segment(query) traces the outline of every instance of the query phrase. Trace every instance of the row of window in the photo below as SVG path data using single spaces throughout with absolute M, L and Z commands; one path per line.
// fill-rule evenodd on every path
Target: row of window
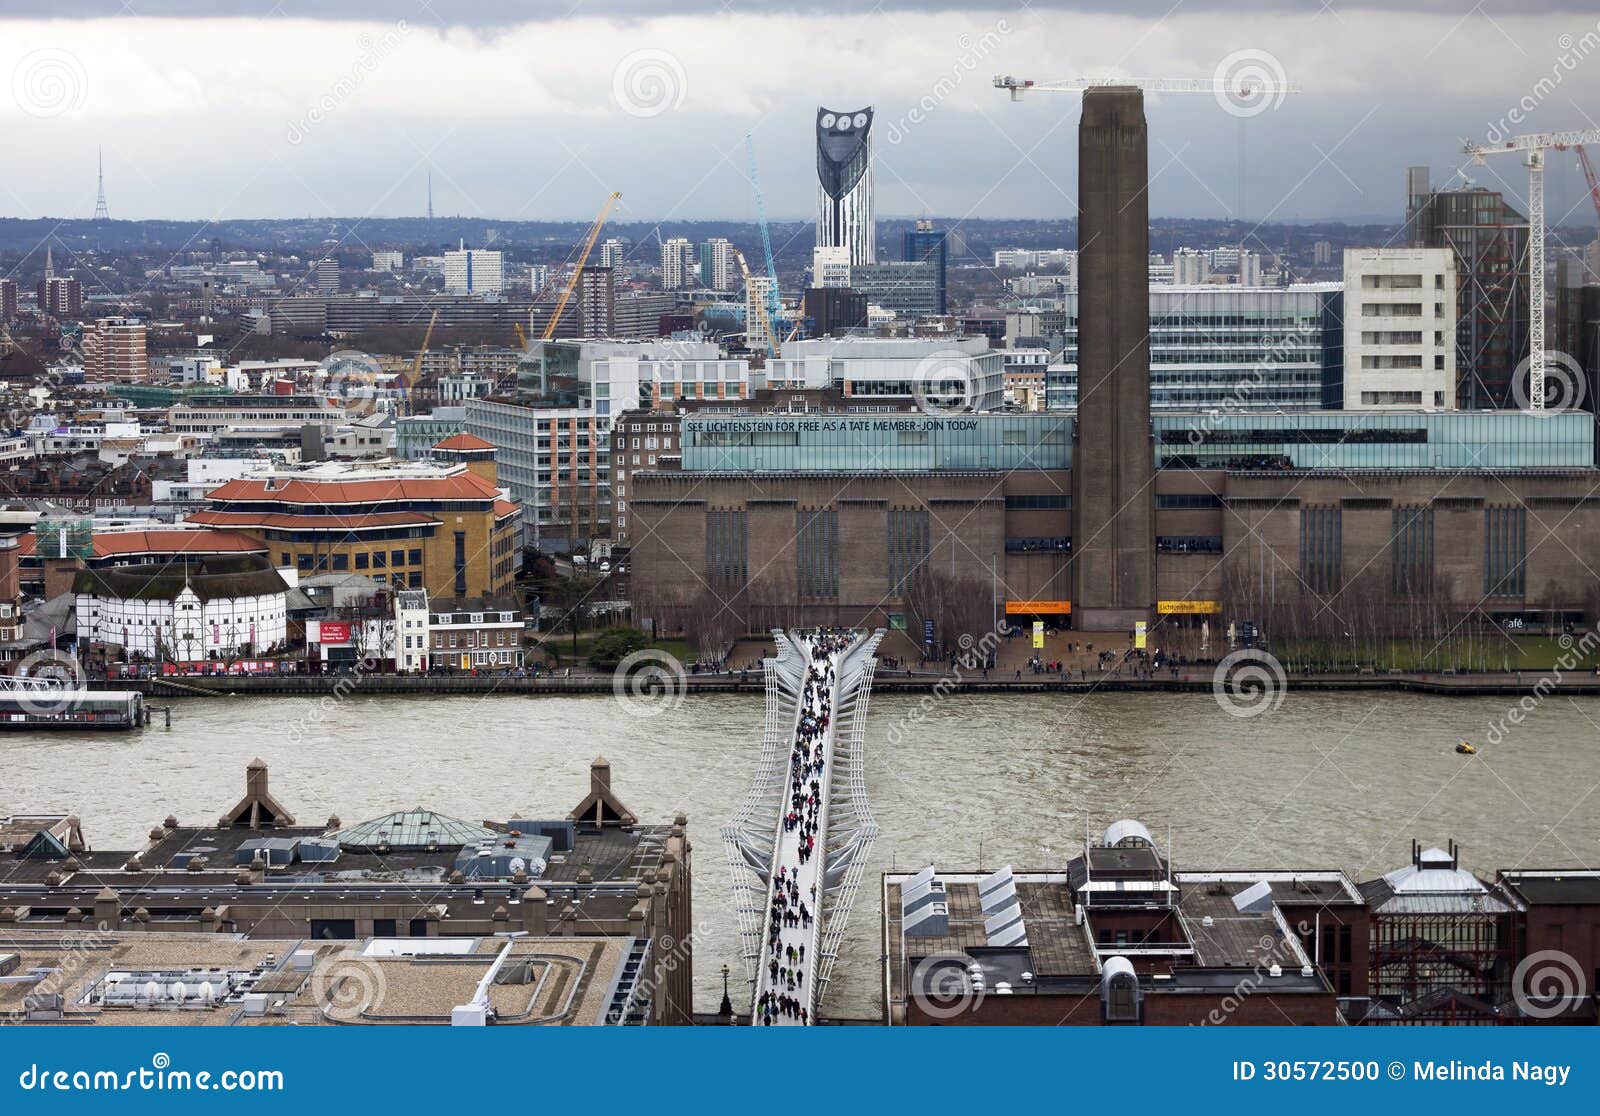
M 421 548 L 412 548 L 408 550 L 397 549 L 390 551 L 357 552 L 353 556 L 346 552 L 335 552 L 330 555 L 303 553 L 293 556 L 288 552 L 281 552 L 281 565 L 286 566 L 293 564 L 302 572 L 331 570 L 337 572 L 356 570 L 381 569 L 411 565 L 421 565 L 423 560 Z
M 1223 548 L 1222 536 L 1156 536 L 1156 549 L 1160 552 L 1189 553 L 1221 553 Z
M 1005 510 L 1066 510 L 1072 507 L 1071 495 L 1067 493 L 1041 493 L 1039 494 L 1010 494 L 1005 497 Z

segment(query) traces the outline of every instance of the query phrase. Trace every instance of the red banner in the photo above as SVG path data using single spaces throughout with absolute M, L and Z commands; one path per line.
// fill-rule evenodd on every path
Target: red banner
M 325 621 L 320 621 L 320 643 L 325 645 L 330 644 L 345 644 L 350 642 L 351 636 L 351 624 L 347 622 Z

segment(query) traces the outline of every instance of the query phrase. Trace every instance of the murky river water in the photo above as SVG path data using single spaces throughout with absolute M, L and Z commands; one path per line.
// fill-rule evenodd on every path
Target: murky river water
M 973 696 L 946 698 L 914 729 L 890 732 L 919 698 L 886 694 L 873 698 L 868 732 L 870 792 L 880 831 L 825 1010 L 834 1015 L 878 1014 L 879 873 L 893 866 L 992 867 L 1059 867 L 1091 830 L 1122 816 L 1140 817 L 1163 842 L 1169 834 L 1180 868 L 1344 868 L 1363 880 L 1404 862 L 1413 836 L 1430 843 L 1460 840 L 1467 865 L 1486 874 L 1501 866 L 1600 866 L 1600 699 L 1550 698 L 1501 742 L 1467 758 L 1452 750 L 1462 737 L 1482 743 L 1507 709 L 1505 699 L 1291 693 L 1278 710 L 1249 720 L 1228 716 L 1206 694 Z M 413 698 L 372 703 L 356 694 L 317 723 L 311 698 L 198 700 L 176 704 L 173 727 L 119 736 L 0 735 L 0 812 L 62 809 L 79 813 L 94 847 L 134 847 L 169 811 L 188 824 L 206 824 L 237 799 L 247 761 L 258 754 L 270 763 L 273 792 L 306 825 L 336 813 L 347 823 L 418 804 L 468 819 L 561 816 L 583 797 L 593 756 L 610 758 L 616 792 L 643 821 L 663 821 L 680 809 L 689 815 L 694 851 L 698 1008 L 715 1010 L 724 961 L 738 971 L 730 888 L 718 830 L 740 803 L 754 771 L 762 706 L 741 695 L 705 695 L 641 719 L 608 698 Z

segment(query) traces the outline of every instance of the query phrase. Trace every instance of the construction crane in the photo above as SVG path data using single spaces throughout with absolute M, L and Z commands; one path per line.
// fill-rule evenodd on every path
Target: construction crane
M 430 344 L 432 336 L 440 311 L 436 308 L 432 313 L 420 347 L 408 373 L 404 376 L 404 410 L 407 415 L 412 414 L 412 397 L 415 386 L 421 376 L 423 360 Z
M 1597 217 L 1600 218 L 1600 182 L 1582 144 L 1576 144 L 1574 148 L 1580 163 Z
M 1211 95 L 1226 103 L 1236 104 L 1241 111 L 1236 112 L 1239 123 L 1237 150 L 1238 197 L 1236 201 L 1237 217 L 1242 220 L 1245 208 L 1246 171 L 1244 121 L 1289 94 L 1301 92 L 1299 83 L 1261 76 L 1249 68 L 1228 77 L 1196 78 L 1144 78 L 1082 77 L 1040 82 L 1001 74 L 993 79 L 994 86 L 1007 91 L 1013 101 L 1020 101 L 1028 92 L 1073 93 L 1106 86 L 1133 86 L 1152 93 L 1193 94 Z M 1240 243 L 1241 263 L 1244 245 Z
M 1234 79 L 1084 77 L 1042 82 L 1008 75 L 996 76 L 993 80 L 994 86 L 1008 91 L 1013 101 L 1020 101 L 1027 92 L 1046 92 L 1067 93 L 1108 86 L 1134 86 L 1153 93 L 1199 94 L 1235 96 L 1247 101 L 1257 96 L 1278 96 L 1301 91 L 1297 82 L 1261 79 L 1251 74 L 1242 74 Z
M 528 345 L 526 335 L 520 323 L 513 323 L 513 327 L 515 335 L 521 348 L 526 349 Z
M 1529 239 L 1529 409 L 1542 412 L 1545 408 L 1545 258 L 1544 151 L 1549 148 L 1561 150 L 1590 143 L 1600 143 L 1600 128 L 1582 131 L 1536 133 L 1510 137 L 1497 144 L 1463 143 L 1463 151 L 1481 165 L 1488 155 L 1511 152 L 1524 153 L 1529 174 L 1528 203 Z
M 621 196 L 621 192 L 611 192 L 590 228 L 577 259 L 571 278 L 563 289 L 549 321 L 544 329 L 541 340 L 549 340 L 553 337 L 567 305 L 579 282 L 587 260 L 602 230 L 611 209 Z
M 753 189 L 768 278 L 768 289 L 766 293 L 766 315 L 769 328 L 766 334 L 770 355 L 775 356 L 776 350 L 774 346 L 777 333 L 781 326 L 781 305 L 778 280 L 764 205 L 764 201 L 758 176 L 752 135 L 747 134 L 745 138 L 750 180 Z

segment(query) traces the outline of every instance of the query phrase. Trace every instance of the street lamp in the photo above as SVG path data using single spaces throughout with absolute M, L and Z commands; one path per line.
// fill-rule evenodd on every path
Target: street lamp
M 721 973 L 723 984 L 723 997 L 718 1011 L 731 1025 L 733 1010 L 729 993 L 729 979 L 730 969 L 725 962 L 721 967 Z

